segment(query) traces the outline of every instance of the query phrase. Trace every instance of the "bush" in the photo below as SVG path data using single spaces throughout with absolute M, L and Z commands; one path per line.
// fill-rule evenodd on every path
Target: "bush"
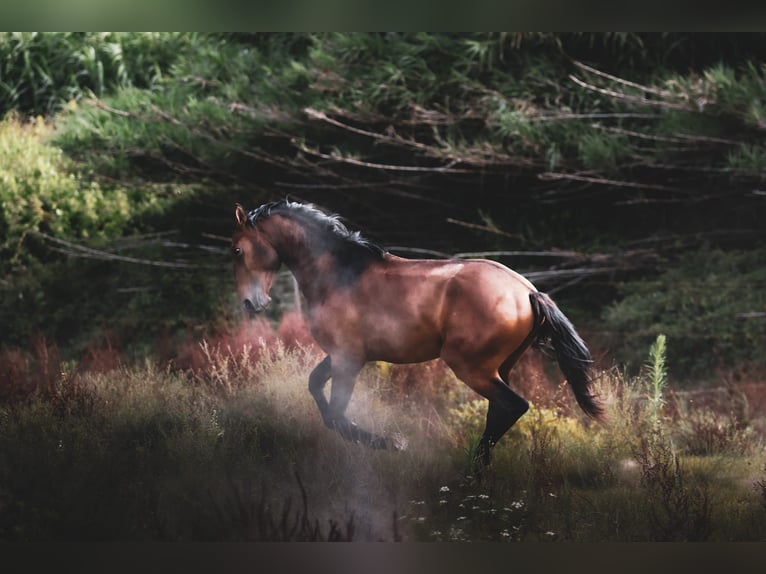
M 87 249 L 94 248 L 147 259 L 167 257 L 158 242 L 139 238 L 108 244 L 134 232 L 152 229 L 151 218 L 161 214 L 177 197 L 178 188 L 126 187 L 100 182 L 80 170 L 78 166 L 50 141 L 54 126 L 39 117 L 25 122 L 13 114 L 0 122 L 0 294 L 0 320 L 3 326 L 0 342 L 19 343 L 42 332 L 60 341 L 86 343 L 96 327 L 116 326 L 125 319 L 113 311 L 133 306 L 144 309 L 147 324 L 170 319 L 161 309 L 173 310 L 173 320 L 184 323 L 183 313 L 203 301 L 203 306 L 210 302 L 206 295 L 190 285 L 220 284 L 215 273 L 206 268 L 193 281 L 188 270 L 155 268 L 121 262 L 87 261 L 75 258 L 65 259 L 59 254 L 62 250 L 69 256 L 94 256 Z M 120 292 L 137 286 L 136 292 Z M 173 285 L 177 293 L 168 293 Z
M 668 359 L 672 373 L 688 378 L 701 376 L 707 378 L 718 368 L 729 368 L 739 363 L 763 364 L 766 358 L 761 350 L 766 347 L 766 319 L 762 315 L 766 305 L 766 250 L 732 251 L 703 249 L 686 255 L 675 265 L 652 280 L 636 281 L 622 285 L 623 299 L 607 308 L 604 316 L 606 329 L 619 332 L 621 346 L 614 349 L 626 360 L 637 366 L 643 348 L 660 332 L 668 334 Z
M 168 33 L 82 33 L 2 32 L 0 36 L 0 111 L 14 109 L 26 114 L 50 114 L 57 111 L 66 102 L 81 99 L 84 95 L 93 94 L 100 97 L 119 88 L 134 85 L 143 88 L 153 88 L 183 52 L 193 35 Z
M 53 126 L 39 117 L 27 123 L 12 115 L 0 122 L 0 204 L 3 208 L 0 223 L 0 253 L 4 260 L 24 258 L 22 242 L 27 235 L 40 231 L 62 238 L 80 238 L 117 237 L 131 228 L 135 217 L 157 209 L 161 202 L 160 195 L 118 187 L 106 187 L 91 179 L 87 173 L 82 173 L 60 149 L 49 142 L 54 130 Z

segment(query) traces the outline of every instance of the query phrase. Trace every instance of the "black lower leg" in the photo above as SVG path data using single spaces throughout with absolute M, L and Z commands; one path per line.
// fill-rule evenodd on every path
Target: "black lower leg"
M 345 413 L 352 394 L 356 376 L 360 367 L 353 363 L 344 367 L 342 363 L 333 365 L 331 370 L 332 382 L 331 395 L 329 404 L 325 402 L 325 409 L 320 405 L 324 421 L 326 426 L 337 431 L 344 439 L 377 449 L 388 449 L 388 441 L 383 437 L 370 432 L 361 428 L 346 418 Z
M 326 421 L 327 426 L 335 430 L 345 439 L 352 442 L 370 447 L 374 449 L 386 449 L 389 447 L 388 442 L 385 437 L 372 433 L 358 426 L 344 417 L 341 417 L 330 421 Z
M 324 419 L 328 416 L 329 404 L 324 393 L 324 387 L 330 378 L 331 372 L 331 358 L 327 355 L 312 371 L 309 377 L 308 387 L 310 392 L 316 403 L 321 415 Z
M 507 432 L 528 409 L 528 402 L 514 392 L 502 382 L 497 381 L 497 385 L 504 389 L 502 398 L 496 398 L 489 401 L 485 430 L 479 444 L 476 455 L 476 459 L 486 466 L 490 463 L 491 459 L 490 451 L 501 437 Z

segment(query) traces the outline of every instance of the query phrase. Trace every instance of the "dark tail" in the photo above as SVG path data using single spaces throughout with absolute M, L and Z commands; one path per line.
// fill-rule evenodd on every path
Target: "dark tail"
M 548 295 L 538 292 L 530 293 L 530 300 L 538 323 L 538 344 L 549 341 L 552 347 L 560 369 L 565 376 L 573 392 L 578 404 L 587 415 L 599 420 L 603 418 L 604 411 L 597 399 L 592 393 L 590 371 L 592 360 L 589 350 L 569 320 L 561 311 Z

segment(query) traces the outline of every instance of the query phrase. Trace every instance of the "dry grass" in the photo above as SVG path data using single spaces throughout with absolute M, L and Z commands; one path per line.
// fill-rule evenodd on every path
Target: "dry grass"
M 529 355 L 515 371 L 513 384 L 531 399 L 532 409 L 496 447 L 493 465 L 477 480 L 466 473 L 473 448 L 483 428 L 486 405 L 439 362 L 404 366 L 371 363 L 360 375 L 348 413 L 359 425 L 378 433 L 402 435 L 410 445 L 404 452 L 375 451 L 349 443 L 323 425 L 307 387 L 307 375 L 322 357 L 296 316 L 275 327 L 255 322 L 195 345 L 182 346 L 174 361 L 126 365 L 112 343 L 103 340 L 77 364 L 62 363 L 53 347 L 40 340 L 30 352 L 3 349 L 0 366 L 4 375 L 0 427 L 0 539 L 337 540 L 522 540 L 629 541 L 652 540 L 758 540 L 766 537 L 763 499 L 766 462 L 758 426 L 765 415 L 758 407 L 743 408 L 738 394 L 723 394 L 696 410 L 668 391 L 658 412 L 645 375 L 634 380 L 615 370 L 601 372 L 597 385 L 610 417 L 604 425 L 591 422 L 574 409 L 570 394 L 537 355 Z

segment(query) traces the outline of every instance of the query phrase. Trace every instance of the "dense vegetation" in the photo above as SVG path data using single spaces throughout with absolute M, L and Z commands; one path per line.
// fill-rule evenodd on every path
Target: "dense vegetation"
M 158 338 L 231 314 L 224 242 L 234 200 L 250 205 L 283 196 L 313 201 L 348 218 L 351 225 L 404 254 L 413 248 L 432 250 L 432 255 L 485 252 L 531 275 L 542 288 L 557 291 L 590 328 L 605 334 L 618 359 L 638 364 L 641 350 L 660 331 L 670 333 L 669 354 L 683 377 L 744 361 L 762 363 L 766 334 L 762 280 L 757 268 L 762 261 L 764 82 L 761 34 L 186 34 L 5 33 L 0 39 L 0 108 L 6 115 L 1 127 L 3 303 L 0 312 L 4 343 L 22 345 L 41 332 L 76 353 L 110 326 L 111 336 L 144 349 Z M 683 261 L 704 260 L 706 279 Z M 695 305 L 678 304 L 698 284 Z M 710 360 L 685 361 L 690 352 Z M 639 297 L 644 288 L 660 296 Z
M 766 208 L 766 71 L 764 34 L 404 33 L 367 34 L 0 33 L 0 539 L 101 539 L 716 540 L 764 539 L 763 374 L 766 361 L 766 249 L 763 245 Z M 406 453 L 374 453 L 346 444 L 322 427 L 304 384 L 316 355 L 301 320 L 285 312 L 295 304 L 289 275 L 280 275 L 268 323 L 243 323 L 233 293 L 227 244 L 235 201 L 250 207 L 283 197 L 317 203 L 397 254 L 432 257 L 489 256 L 510 265 L 553 294 L 594 349 L 611 420 L 601 428 L 582 421 L 533 357 L 524 363 L 514 379 L 535 407 L 500 445 L 495 465 L 482 481 L 464 473 L 483 420 L 483 406 L 437 362 L 417 367 L 369 366 L 352 403 L 355 415 L 407 436 L 412 446 Z M 651 368 L 641 367 L 651 346 Z

